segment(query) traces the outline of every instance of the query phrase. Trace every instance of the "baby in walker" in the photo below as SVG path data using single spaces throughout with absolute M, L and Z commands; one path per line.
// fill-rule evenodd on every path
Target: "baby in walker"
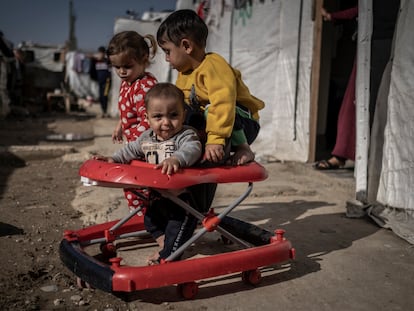
M 193 128 L 184 124 L 186 112 L 183 92 L 173 84 L 167 83 L 158 83 L 148 91 L 145 97 L 146 115 L 150 128 L 141 134 L 137 139 L 118 151 L 112 157 L 96 156 L 94 158 L 112 163 L 129 163 L 133 160 L 140 159 L 155 164 L 155 169 L 160 169 L 162 174 L 174 174 L 181 168 L 191 166 L 200 160 L 202 153 L 202 146 L 197 133 Z M 192 236 L 197 224 L 197 219 L 179 206 L 155 193 L 150 193 L 150 203 L 145 212 L 144 221 L 145 227 L 159 245 L 160 250 L 148 259 L 148 265 L 156 264 L 165 259 Z M 183 189 L 179 196 L 184 201 L 190 201 L 190 195 Z

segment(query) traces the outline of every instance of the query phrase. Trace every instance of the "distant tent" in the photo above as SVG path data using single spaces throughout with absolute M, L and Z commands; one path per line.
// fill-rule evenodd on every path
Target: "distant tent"
M 91 98 L 96 101 L 98 100 L 99 96 L 98 86 L 97 82 L 92 79 L 89 72 L 90 68 L 90 60 L 84 53 L 77 51 L 71 51 L 66 53 L 66 70 L 65 74 L 71 91 L 79 98 Z
M 24 77 L 25 85 L 25 97 L 32 100 L 39 98 L 46 99 L 46 93 L 55 89 L 60 89 L 61 85 L 64 80 L 64 45 L 45 45 L 28 42 L 23 42 L 19 45 L 19 49 L 23 52 L 25 69 Z

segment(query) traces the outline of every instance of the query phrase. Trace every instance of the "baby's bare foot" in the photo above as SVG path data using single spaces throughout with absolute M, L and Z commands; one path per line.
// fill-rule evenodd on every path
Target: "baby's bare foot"
M 160 256 L 159 251 L 161 251 L 164 247 L 165 235 L 161 235 L 160 237 L 156 238 L 156 241 L 159 247 L 157 252 L 156 252 L 151 256 L 147 258 L 147 263 L 148 265 L 152 265 L 159 264 L 160 262 L 159 260 Z

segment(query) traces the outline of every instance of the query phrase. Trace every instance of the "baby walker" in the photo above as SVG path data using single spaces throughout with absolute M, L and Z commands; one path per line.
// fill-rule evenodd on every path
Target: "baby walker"
M 110 293 L 129 292 L 177 284 L 178 291 L 184 298 L 191 299 L 198 293 L 198 286 L 195 281 L 240 272 L 244 282 L 254 285 L 258 284 L 261 278 L 260 267 L 287 261 L 295 258 L 295 251 L 290 242 L 284 238 L 284 230 L 267 231 L 253 225 L 227 215 L 250 194 L 254 182 L 261 181 L 267 178 L 267 173 L 264 167 L 256 162 L 241 166 L 205 168 L 186 168 L 170 176 L 162 174 L 151 165 L 141 161 L 134 161 L 129 165 L 92 160 L 88 160 L 80 168 L 81 181 L 86 185 L 125 188 L 141 188 L 152 189 L 177 204 L 198 219 L 202 225 L 191 238 L 160 264 L 149 266 L 135 266 L 123 264 L 123 259 L 117 256 L 117 251 L 114 242 L 121 239 L 146 236 L 142 213 L 138 213 L 139 208 L 122 219 L 92 226 L 75 231 L 70 230 L 64 231 L 64 237 L 60 244 L 60 256 L 62 261 L 73 273 L 93 287 Z M 247 188 L 235 201 L 217 213 L 212 209 L 204 214 L 179 198 L 174 190 L 205 183 L 241 183 L 247 183 Z M 173 261 L 205 234 L 216 230 L 224 240 L 239 244 L 243 249 L 196 258 L 191 258 Z M 87 253 L 87 248 L 93 245 L 100 245 L 101 255 L 109 260 L 98 260 L 98 256 L 93 256 Z

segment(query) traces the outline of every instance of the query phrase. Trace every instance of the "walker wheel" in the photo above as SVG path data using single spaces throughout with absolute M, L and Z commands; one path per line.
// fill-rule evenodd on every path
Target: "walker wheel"
M 243 271 L 242 274 L 242 281 L 247 284 L 254 285 L 258 285 L 261 281 L 261 272 L 257 269 L 253 270 Z
M 105 256 L 107 258 L 111 258 L 116 257 L 116 246 L 112 243 L 111 242 L 107 243 L 105 242 L 100 244 L 100 250 L 104 257 Z
M 186 283 L 178 284 L 177 287 L 177 291 L 180 296 L 186 299 L 192 299 L 197 295 L 198 291 L 198 284 L 195 282 L 188 282 Z

